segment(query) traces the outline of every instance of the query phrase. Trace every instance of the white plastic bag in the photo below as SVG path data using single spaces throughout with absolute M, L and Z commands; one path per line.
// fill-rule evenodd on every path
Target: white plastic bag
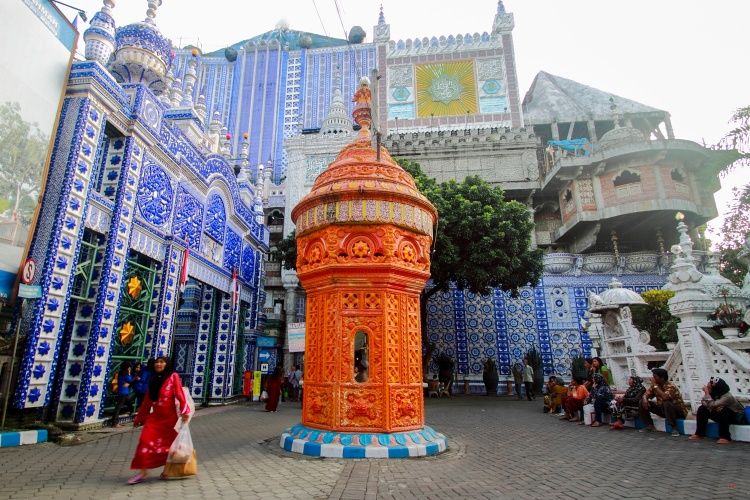
M 583 411 L 584 421 L 585 425 L 590 425 L 594 421 L 595 417 L 595 412 L 593 404 L 588 404 L 583 407 Z
M 267 401 L 269 397 L 267 391 L 265 390 L 264 389 L 261 393 L 260 397 L 260 401 Z
M 194 448 L 192 438 L 189 429 L 189 425 L 184 422 L 181 426 L 177 436 L 170 447 L 167 458 L 167 463 L 187 463 L 190 459 L 192 457 Z
M 188 388 L 183 386 L 182 389 L 187 405 L 190 411 L 189 412 L 188 422 L 190 422 L 195 412 L 195 404 L 193 399 Z M 175 397 L 175 403 L 178 419 L 174 427 L 175 430 L 179 432 L 182 426 L 183 422 L 180 416 L 181 412 L 180 402 Z

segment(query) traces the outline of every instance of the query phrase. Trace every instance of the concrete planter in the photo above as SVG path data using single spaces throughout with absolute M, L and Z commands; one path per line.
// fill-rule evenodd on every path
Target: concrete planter
M 592 253 L 584 256 L 583 267 L 584 270 L 591 273 L 599 274 L 608 272 L 614 268 L 616 261 L 614 254 L 606 253 Z

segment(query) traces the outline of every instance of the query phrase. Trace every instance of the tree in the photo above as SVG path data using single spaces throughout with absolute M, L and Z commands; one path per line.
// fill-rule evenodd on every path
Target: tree
M 434 347 L 426 333 L 427 301 L 436 293 L 449 290 L 452 283 L 458 288 L 478 294 L 489 294 L 494 287 L 514 294 L 522 287 L 536 284 L 543 273 L 542 250 L 532 248 L 530 235 L 534 228 L 532 217 L 527 207 L 516 201 L 506 200 L 502 188 L 491 185 L 477 176 L 470 176 L 459 182 L 452 180 L 440 183 L 426 176 L 417 163 L 402 159 L 396 161 L 414 178 L 418 188 L 437 207 L 439 220 L 431 263 L 431 282 L 421 295 L 422 336 L 425 352 L 423 368 L 426 372 Z
M 271 260 L 278 262 L 283 262 L 283 267 L 288 270 L 296 269 L 297 248 L 296 243 L 296 230 L 292 230 L 292 232 L 284 238 L 276 243 L 276 248 L 270 252 Z
M 35 206 L 40 187 L 40 176 L 46 156 L 47 147 L 49 140 L 36 123 L 30 123 L 23 120 L 20 104 L 7 102 L 0 106 L 0 190 L 5 193 L 13 213 L 18 219 L 25 223 L 29 224 Z
M 746 262 L 740 258 L 740 254 L 746 251 L 744 244 L 750 233 L 750 183 L 743 186 L 733 188 L 734 201 L 721 227 L 722 238 L 718 245 L 720 253 L 720 270 L 722 275 L 737 285 L 741 287 L 748 270 Z M 735 154 L 735 160 L 722 169 L 723 174 L 740 165 L 747 165 L 750 161 L 750 153 L 748 149 L 750 145 L 750 105 L 737 110 L 731 118 L 732 130 L 723 137 L 718 146 L 729 150 Z

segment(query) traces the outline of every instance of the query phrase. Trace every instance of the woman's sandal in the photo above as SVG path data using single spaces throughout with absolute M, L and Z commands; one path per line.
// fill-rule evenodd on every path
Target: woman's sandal
M 159 477 L 159 480 L 167 480 L 170 478 L 163 472 L 162 472 Z
M 127 480 L 127 484 L 132 485 L 138 484 L 144 482 L 146 478 L 146 476 L 144 476 L 140 473 L 139 473 Z

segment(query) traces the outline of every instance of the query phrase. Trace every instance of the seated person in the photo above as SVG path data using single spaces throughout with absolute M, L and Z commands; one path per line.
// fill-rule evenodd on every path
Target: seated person
M 712 378 L 707 385 L 703 387 L 704 395 L 702 399 L 702 403 L 697 412 L 697 420 L 696 433 L 690 436 L 690 440 L 698 440 L 706 436 L 707 423 L 709 418 L 718 423 L 719 427 L 719 437 L 718 444 L 727 444 L 731 443 L 730 425 L 744 425 L 748 423 L 745 415 L 744 408 L 729 391 L 728 385 L 720 378 Z
M 584 406 L 584 402 L 588 396 L 589 392 L 584 385 L 584 379 L 581 377 L 574 377 L 568 389 L 568 393 L 564 403 L 565 411 L 565 416 L 561 419 L 566 419 L 571 422 L 580 422 L 581 420 L 579 413 Z
M 547 394 L 544 399 L 544 413 L 557 414 L 560 410 L 563 403 L 563 399 L 566 395 L 568 390 L 563 384 L 558 381 L 557 377 L 553 376 L 550 376 L 547 383 Z
M 613 422 L 609 427 L 614 430 L 622 430 L 626 419 L 634 419 L 638 414 L 640 402 L 646 391 L 646 389 L 641 378 L 637 376 L 631 376 L 628 380 L 628 388 L 625 393 L 615 396 L 613 408 Z
M 593 374 L 593 387 L 586 400 L 586 401 L 594 406 L 595 418 L 591 425 L 593 427 L 597 427 L 601 426 L 604 411 L 608 411 L 613 396 L 609 385 L 602 374 L 597 372 Z
M 677 419 L 684 419 L 688 413 L 679 390 L 673 383 L 668 381 L 668 375 L 667 371 L 661 368 L 652 369 L 652 383 L 645 393 L 641 401 L 639 409 L 639 418 L 646 424 L 646 428 L 642 431 L 653 431 L 655 428 L 651 414 L 652 413 L 665 418 L 672 428 L 671 436 L 680 436 L 679 432 L 676 427 L 676 423 Z
M 600 357 L 593 357 L 591 364 L 594 373 L 601 373 L 604 377 L 606 382 L 610 387 L 614 385 L 614 380 L 611 371 L 607 365 L 603 361 Z

